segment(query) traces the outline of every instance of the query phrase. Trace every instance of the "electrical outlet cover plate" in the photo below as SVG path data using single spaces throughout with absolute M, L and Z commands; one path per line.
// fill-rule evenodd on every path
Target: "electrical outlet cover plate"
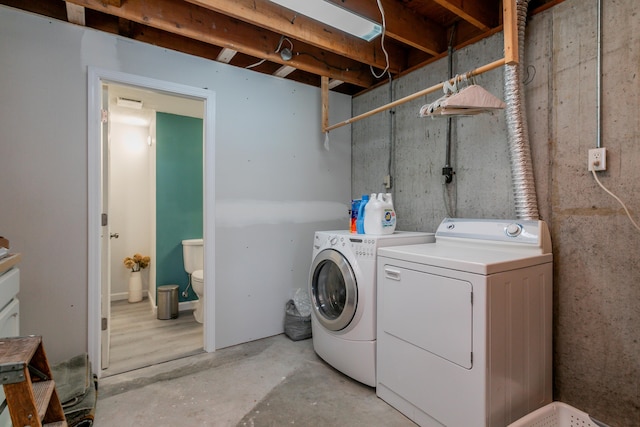
M 588 160 L 588 171 L 602 171 L 606 170 L 606 148 L 596 148 L 594 149 L 589 149 Z

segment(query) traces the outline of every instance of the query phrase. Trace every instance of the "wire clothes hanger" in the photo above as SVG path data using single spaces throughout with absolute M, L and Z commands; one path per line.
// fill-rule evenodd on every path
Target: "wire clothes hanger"
M 456 115 L 469 116 L 505 108 L 506 104 L 480 86 L 476 84 L 473 75 L 465 74 L 461 76 L 457 75 L 452 81 L 447 81 L 443 83 L 443 89 L 444 95 L 432 103 L 422 106 L 419 112 L 419 117 L 445 117 Z

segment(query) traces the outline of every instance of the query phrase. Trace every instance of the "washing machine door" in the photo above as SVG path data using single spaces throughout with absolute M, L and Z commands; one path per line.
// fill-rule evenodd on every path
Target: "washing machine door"
M 320 324 L 331 331 L 338 331 L 347 327 L 355 315 L 357 304 L 357 284 L 352 267 L 341 253 L 332 249 L 325 249 L 317 254 L 311 267 L 310 290 L 315 315 Z

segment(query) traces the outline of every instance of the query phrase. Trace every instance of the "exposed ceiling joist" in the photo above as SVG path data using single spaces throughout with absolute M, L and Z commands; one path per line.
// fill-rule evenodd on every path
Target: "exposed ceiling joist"
M 496 25 L 495 18 L 495 10 L 492 11 L 480 2 L 457 0 L 433 0 L 438 4 L 457 15 L 474 26 L 483 31 L 490 31 L 492 24 Z
M 223 48 L 216 58 L 217 62 L 229 63 L 238 52 L 235 50 L 227 48 Z
M 285 77 L 287 76 L 296 70 L 295 68 L 287 65 L 285 65 L 281 67 L 273 74 L 276 76 L 281 77 Z
M 189 2 L 210 10 L 229 16 L 291 38 L 297 40 L 303 40 L 307 43 L 318 48 L 382 69 L 386 68 L 385 56 L 380 44 L 368 42 L 348 35 L 319 22 L 296 13 L 288 9 L 267 0 L 186 0 Z M 387 52 L 392 58 L 391 63 L 397 63 L 403 53 L 394 47 L 388 47 Z M 398 72 L 397 67 L 393 66 L 393 72 Z
M 0 0 L 1 4 L 155 45 L 262 73 L 320 87 L 322 78 L 327 78 L 327 87 L 338 92 L 354 95 L 447 55 L 448 45 L 452 41 L 454 49 L 495 34 L 502 29 L 502 0 L 325 0 L 381 24 L 385 24 L 384 36 L 367 42 L 266 0 Z M 564 0 L 529 0 L 529 11 L 543 10 Z M 496 52 L 495 58 L 503 53 Z
M 120 8 L 106 4 L 101 0 L 67 0 L 67 2 L 120 17 L 165 31 L 226 48 L 232 49 L 257 58 L 262 58 L 283 65 L 287 65 L 319 75 L 327 75 L 360 86 L 367 87 L 374 81 L 368 69 L 364 69 L 358 61 L 346 60 L 339 55 L 329 53 L 299 42 L 298 50 L 304 53 L 289 61 L 285 61 L 275 51 L 279 43 L 280 35 L 259 27 L 249 25 L 232 17 L 208 10 L 186 2 L 178 2 L 170 0 L 153 0 L 154 7 L 150 9 L 148 0 L 127 0 Z
M 69 3 L 66 3 L 67 17 L 69 22 L 73 23 L 78 25 L 85 26 L 85 9 L 84 7 Z
M 447 49 L 446 28 L 435 22 L 408 9 L 401 3 L 395 0 L 380 0 L 385 17 L 386 31 L 385 36 L 418 49 L 431 55 L 437 55 Z M 351 10 L 362 16 L 382 24 L 382 18 L 380 10 L 376 1 L 366 0 L 328 0 L 344 8 Z

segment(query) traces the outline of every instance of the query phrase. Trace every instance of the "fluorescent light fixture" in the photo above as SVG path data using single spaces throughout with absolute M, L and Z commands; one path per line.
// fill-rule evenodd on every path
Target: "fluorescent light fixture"
M 356 14 L 331 2 L 323 0 L 271 0 L 272 2 L 338 29 L 368 41 L 372 40 L 382 33 L 382 26 L 370 20 Z

